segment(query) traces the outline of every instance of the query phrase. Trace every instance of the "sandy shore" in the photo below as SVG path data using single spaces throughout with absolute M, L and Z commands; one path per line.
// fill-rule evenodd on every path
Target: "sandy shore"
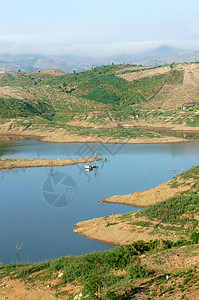
M 73 135 L 66 133 L 61 133 L 63 134 L 58 133 L 53 134 L 50 132 L 35 132 L 29 131 L 25 133 L 18 132 L 14 133 L 13 132 L 1 133 L 0 131 L 0 140 L 5 141 L 9 141 L 13 139 L 22 139 L 24 138 L 35 139 L 39 140 L 43 142 L 64 143 L 93 143 L 116 144 L 158 144 L 179 143 L 185 143 L 189 142 L 189 141 L 183 138 L 179 138 L 170 136 L 171 137 L 153 138 L 120 138 L 100 137 L 102 138 L 95 136 L 85 136 Z
M 77 233 L 87 238 L 98 241 L 110 244 L 117 245 L 125 245 L 140 240 L 149 241 L 153 239 L 163 239 L 165 238 L 164 234 L 158 233 L 154 233 L 153 228 L 148 228 L 136 225 L 139 221 L 143 222 L 146 220 L 143 218 L 136 218 L 132 212 L 128 214 L 124 214 L 112 215 L 108 217 L 94 218 L 90 220 L 79 222 L 76 224 L 73 230 L 74 233 Z M 123 217 L 123 216 L 128 216 L 126 221 Z M 158 224 L 158 222 L 154 222 L 154 226 Z
M 158 239 L 160 238 L 165 239 L 165 230 L 154 231 L 154 227 L 158 225 L 158 221 L 147 222 L 150 221 L 144 217 L 139 217 L 135 216 L 136 212 L 130 212 L 126 214 L 113 215 L 80 222 L 75 225 L 73 232 L 80 234 L 85 237 L 99 241 L 117 245 L 123 245 L 131 243 L 138 240 L 150 241 L 152 239 Z M 140 207 L 145 207 L 160 202 L 165 201 L 179 193 L 190 189 L 192 182 L 188 185 L 183 185 L 184 182 L 178 179 L 179 186 L 176 188 L 171 186 L 174 180 L 173 179 L 143 192 L 136 192 L 132 194 L 124 195 L 117 195 L 101 200 L 101 202 L 123 204 Z M 173 240 L 177 240 L 177 235 L 173 232 L 167 231 L 167 238 Z M 146 222 L 146 226 L 141 225 Z
M 59 159 L 61 158 L 55 159 L 51 159 L 53 160 L 47 159 L 27 158 L 1 158 L 0 161 L 0 170 L 5 169 L 23 168 L 40 167 L 46 167 L 61 166 L 72 165 L 82 163 L 86 163 L 91 162 L 98 161 L 102 160 L 100 158 L 96 158 L 84 157 L 86 158 L 74 159 Z

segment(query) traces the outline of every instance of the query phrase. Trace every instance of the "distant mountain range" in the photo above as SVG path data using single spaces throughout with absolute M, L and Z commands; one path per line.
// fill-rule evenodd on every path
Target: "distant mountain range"
M 20 55 L 0 54 L 0 73 L 16 71 L 20 70 L 26 72 L 30 72 L 42 70 L 47 69 L 57 69 L 66 72 L 81 71 L 90 69 L 94 66 L 99 66 L 113 63 L 118 64 L 124 63 L 128 64 L 147 65 L 145 66 L 154 65 L 160 65 L 174 63 L 172 62 L 179 63 L 197 61 L 199 60 L 199 51 L 173 48 L 166 46 L 161 46 L 161 47 L 151 50 L 141 54 L 134 55 L 128 54 L 106 57 L 102 58 L 82 57 L 70 55 L 56 56 L 33 55 L 31 54 Z

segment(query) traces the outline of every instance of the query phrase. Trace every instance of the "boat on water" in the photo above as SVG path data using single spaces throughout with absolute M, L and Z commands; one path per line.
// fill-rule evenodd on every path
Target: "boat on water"
M 86 172 L 91 171 L 92 171 L 94 167 L 93 165 L 85 165 L 84 167 L 85 171 L 88 171 Z
M 96 169 L 99 167 L 95 165 L 90 165 L 92 164 L 88 165 L 85 165 L 83 169 L 88 172 L 89 171 L 93 171 L 91 170 Z

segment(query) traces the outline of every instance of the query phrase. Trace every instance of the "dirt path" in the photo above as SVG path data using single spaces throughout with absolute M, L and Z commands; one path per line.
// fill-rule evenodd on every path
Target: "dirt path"
M 97 161 L 102 160 L 98 158 L 94 158 L 84 157 L 86 158 L 74 159 L 59 159 L 61 158 L 55 159 L 51 159 L 53 160 L 47 159 L 27 158 L 1 158 L 0 161 L 0 170 L 5 169 L 23 168 L 40 167 L 45 167 L 62 166 L 71 165 L 81 163 L 85 163 Z

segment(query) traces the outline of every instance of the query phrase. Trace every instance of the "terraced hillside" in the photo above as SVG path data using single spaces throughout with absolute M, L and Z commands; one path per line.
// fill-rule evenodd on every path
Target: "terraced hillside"
M 67 74 L 54 70 L 48 70 L 39 72 L 27 73 L 20 72 L 14 73 L 8 73 L 0 75 L 0 102 L 1 132 L 16 129 L 26 131 L 42 129 L 42 131 L 51 130 L 58 130 L 70 134 L 98 137 L 105 137 L 117 139 L 125 138 L 134 139 L 139 137 L 144 138 L 162 138 L 165 134 L 162 129 L 170 130 L 166 134 L 181 136 L 175 130 L 186 132 L 185 136 L 189 137 L 188 132 L 193 131 L 197 132 L 199 125 L 199 64 L 196 62 L 188 64 L 174 64 L 156 67 L 147 67 L 131 65 L 114 65 L 98 67 L 86 72 Z

